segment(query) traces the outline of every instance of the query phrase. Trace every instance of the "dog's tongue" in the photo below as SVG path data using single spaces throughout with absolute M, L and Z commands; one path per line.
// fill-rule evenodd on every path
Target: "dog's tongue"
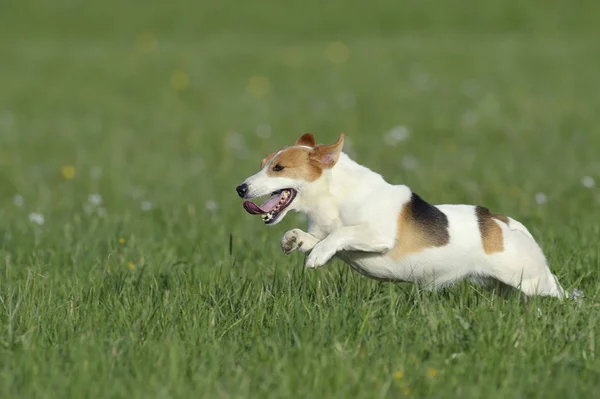
M 262 214 L 267 213 L 258 206 L 250 201 L 245 201 L 243 204 L 244 209 L 250 214 L 253 215 Z
M 244 209 L 251 215 L 264 214 L 270 212 L 279 202 L 281 194 L 277 194 L 272 196 L 263 203 L 260 207 L 252 202 L 250 201 L 245 201 L 243 204 Z

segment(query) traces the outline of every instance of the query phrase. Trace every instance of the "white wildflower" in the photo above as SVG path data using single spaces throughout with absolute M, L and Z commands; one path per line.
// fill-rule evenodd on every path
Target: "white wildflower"
M 141 209 L 144 211 L 149 211 L 153 208 L 153 204 L 149 201 L 143 201 L 141 204 Z
M 230 132 L 226 137 L 227 146 L 234 150 L 237 158 L 245 158 L 248 152 L 248 150 L 243 137 L 240 133 L 234 132 Z
M 418 160 L 414 157 L 410 155 L 405 155 L 402 160 L 402 164 L 405 169 L 410 170 L 416 169 L 419 165 L 419 164 Z
M 581 180 L 582 183 L 584 187 L 588 188 L 592 189 L 591 188 L 595 187 L 595 181 L 593 177 L 589 176 L 584 176 Z
M 133 198 L 136 199 L 140 198 L 143 194 L 143 191 L 140 189 L 136 187 L 132 187 L 128 190 L 128 194 Z
M 260 123 L 256 128 L 256 134 L 259 138 L 264 139 L 268 139 L 271 135 L 271 127 L 269 124 L 265 123 Z
M 205 205 L 207 210 L 213 212 L 211 211 L 215 211 L 217 209 L 217 205 L 215 201 L 211 200 L 208 200 Z
M 226 139 L 228 147 L 229 147 L 236 150 L 241 150 L 245 149 L 246 146 L 244 141 L 244 137 L 239 133 L 235 132 L 230 132 L 232 133 L 227 134 Z
M 406 126 L 396 126 L 389 131 L 385 134 L 384 139 L 385 143 L 391 146 L 396 146 L 398 143 L 408 139 L 409 135 L 410 135 L 409 130 Z
M 585 298 L 584 292 L 578 289 L 574 289 L 572 292 L 572 298 L 576 303 L 580 304 L 583 302 L 583 298 Z
M 29 221 L 36 224 L 41 226 L 42 225 L 44 224 L 45 220 L 44 216 L 42 214 L 34 212 L 29 214 Z
M 100 206 L 102 204 L 103 200 L 100 194 L 93 193 L 88 195 L 88 203 L 94 207 Z
M 20 194 L 16 194 L 13 198 L 14 205 L 20 208 L 24 206 L 24 198 Z
M 536 203 L 540 205 L 546 204 L 548 201 L 547 195 L 541 192 L 537 192 L 539 193 L 536 193 L 535 198 Z

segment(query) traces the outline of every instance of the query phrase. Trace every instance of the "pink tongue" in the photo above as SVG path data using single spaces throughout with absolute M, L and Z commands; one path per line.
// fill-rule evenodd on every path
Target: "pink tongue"
M 244 209 L 250 214 L 252 215 L 263 214 L 267 212 L 262 211 L 257 205 L 250 201 L 245 201 L 243 204 Z
M 244 209 L 250 214 L 254 215 L 259 214 L 264 214 L 269 212 L 276 207 L 279 202 L 280 198 L 280 194 L 278 195 L 273 195 L 263 203 L 260 207 L 250 201 L 245 201 L 243 204 Z

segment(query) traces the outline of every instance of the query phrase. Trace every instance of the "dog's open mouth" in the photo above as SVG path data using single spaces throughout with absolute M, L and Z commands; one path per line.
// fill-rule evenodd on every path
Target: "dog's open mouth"
M 271 195 L 260 207 L 251 201 L 245 201 L 243 204 L 244 209 L 250 214 L 255 215 L 260 215 L 265 223 L 265 224 L 269 224 L 275 221 L 281 212 L 289 206 L 293 201 L 296 195 L 296 190 L 289 188 L 273 192 Z

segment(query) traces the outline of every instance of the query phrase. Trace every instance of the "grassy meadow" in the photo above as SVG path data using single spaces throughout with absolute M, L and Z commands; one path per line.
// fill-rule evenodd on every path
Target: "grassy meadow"
M 147 1 L 3 0 L 0 4 L 0 398 L 600 398 L 600 176 L 600 27 L 600 5 L 591 1 L 341 1 Z M 261 157 L 311 131 L 321 143 L 333 142 L 342 130 L 347 135 L 346 152 L 396 184 L 406 184 L 432 203 L 477 203 L 522 221 L 540 242 L 563 286 L 586 293 L 581 304 L 540 297 L 525 301 L 514 293 L 503 295 L 466 283 L 441 292 L 423 292 L 410 284 L 386 284 L 365 279 L 338 261 L 318 270 L 305 270 L 302 254 L 283 255 L 278 240 L 289 229 L 307 224 L 294 214 L 272 229 L 245 213 L 233 188 L 260 166 Z

